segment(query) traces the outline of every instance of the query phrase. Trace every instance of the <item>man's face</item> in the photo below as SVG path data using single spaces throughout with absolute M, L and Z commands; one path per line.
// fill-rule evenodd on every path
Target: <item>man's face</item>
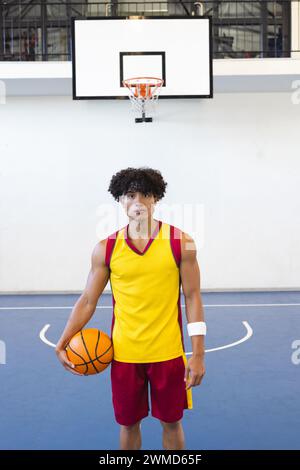
M 121 197 L 121 202 L 124 208 L 127 215 L 131 218 L 137 220 L 147 219 L 151 215 L 153 214 L 155 207 L 155 199 L 152 194 L 148 195 L 144 195 L 140 192 L 134 191 L 129 191 Z

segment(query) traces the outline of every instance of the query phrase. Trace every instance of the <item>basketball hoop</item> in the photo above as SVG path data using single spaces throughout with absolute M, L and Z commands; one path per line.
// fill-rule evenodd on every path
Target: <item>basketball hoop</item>
M 154 103 L 158 100 L 161 89 L 163 85 L 164 80 L 159 78 L 151 77 L 137 77 L 123 80 L 123 85 L 127 87 L 129 91 L 129 97 L 134 108 L 142 114 L 142 118 L 135 118 L 135 123 L 144 122 L 152 122 L 152 117 L 146 117 L 146 109 L 150 103 Z

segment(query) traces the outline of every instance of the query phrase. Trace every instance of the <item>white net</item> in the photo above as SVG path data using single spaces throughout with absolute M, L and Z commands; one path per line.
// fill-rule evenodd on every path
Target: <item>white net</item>
M 161 89 L 163 85 L 163 80 L 159 78 L 151 77 L 138 77 L 124 80 L 123 83 L 129 90 L 129 97 L 133 107 L 135 111 L 137 111 L 143 115 L 141 116 L 145 116 L 146 110 L 150 109 L 151 105 L 155 104 L 158 100 Z

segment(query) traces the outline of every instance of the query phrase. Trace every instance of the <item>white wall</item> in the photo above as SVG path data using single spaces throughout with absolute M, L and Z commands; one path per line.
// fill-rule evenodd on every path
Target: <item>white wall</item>
M 157 119 L 151 124 L 134 124 L 128 101 L 74 101 L 69 97 L 8 97 L 6 104 L 0 106 L 0 292 L 33 291 L 80 291 L 84 287 L 89 269 L 91 252 L 96 242 L 127 222 L 126 216 L 118 214 L 117 205 L 106 190 L 112 174 L 124 167 L 147 165 L 160 169 L 168 183 L 168 192 L 155 216 L 179 226 L 194 236 L 197 242 L 203 289 L 300 288 L 300 196 L 299 124 L 300 104 L 292 104 L 290 93 L 216 94 L 213 100 L 160 100 Z M 112 216 L 103 218 L 103 210 L 108 210 Z

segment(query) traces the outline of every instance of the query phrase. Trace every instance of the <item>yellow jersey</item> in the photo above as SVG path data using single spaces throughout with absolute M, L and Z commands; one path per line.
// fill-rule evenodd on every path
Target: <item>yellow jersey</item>
M 107 237 L 105 264 L 109 267 L 113 309 L 113 314 L 111 328 L 111 337 L 114 349 L 114 359 L 121 362 L 140 363 L 147 363 L 164 361 L 182 356 L 185 364 L 187 363 L 185 352 L 182 325 L 182 316 L 180 298 L 181 281 L 180 276 L 181 246 L 180 242 L 181 234 L 180 230 L 173 226 L 159 220 L 157 225 L 142 253 L 128 238 L 128 228 L 129 224 Z M 188 392 L 188 407 L 192 407 L 191 388 Z

